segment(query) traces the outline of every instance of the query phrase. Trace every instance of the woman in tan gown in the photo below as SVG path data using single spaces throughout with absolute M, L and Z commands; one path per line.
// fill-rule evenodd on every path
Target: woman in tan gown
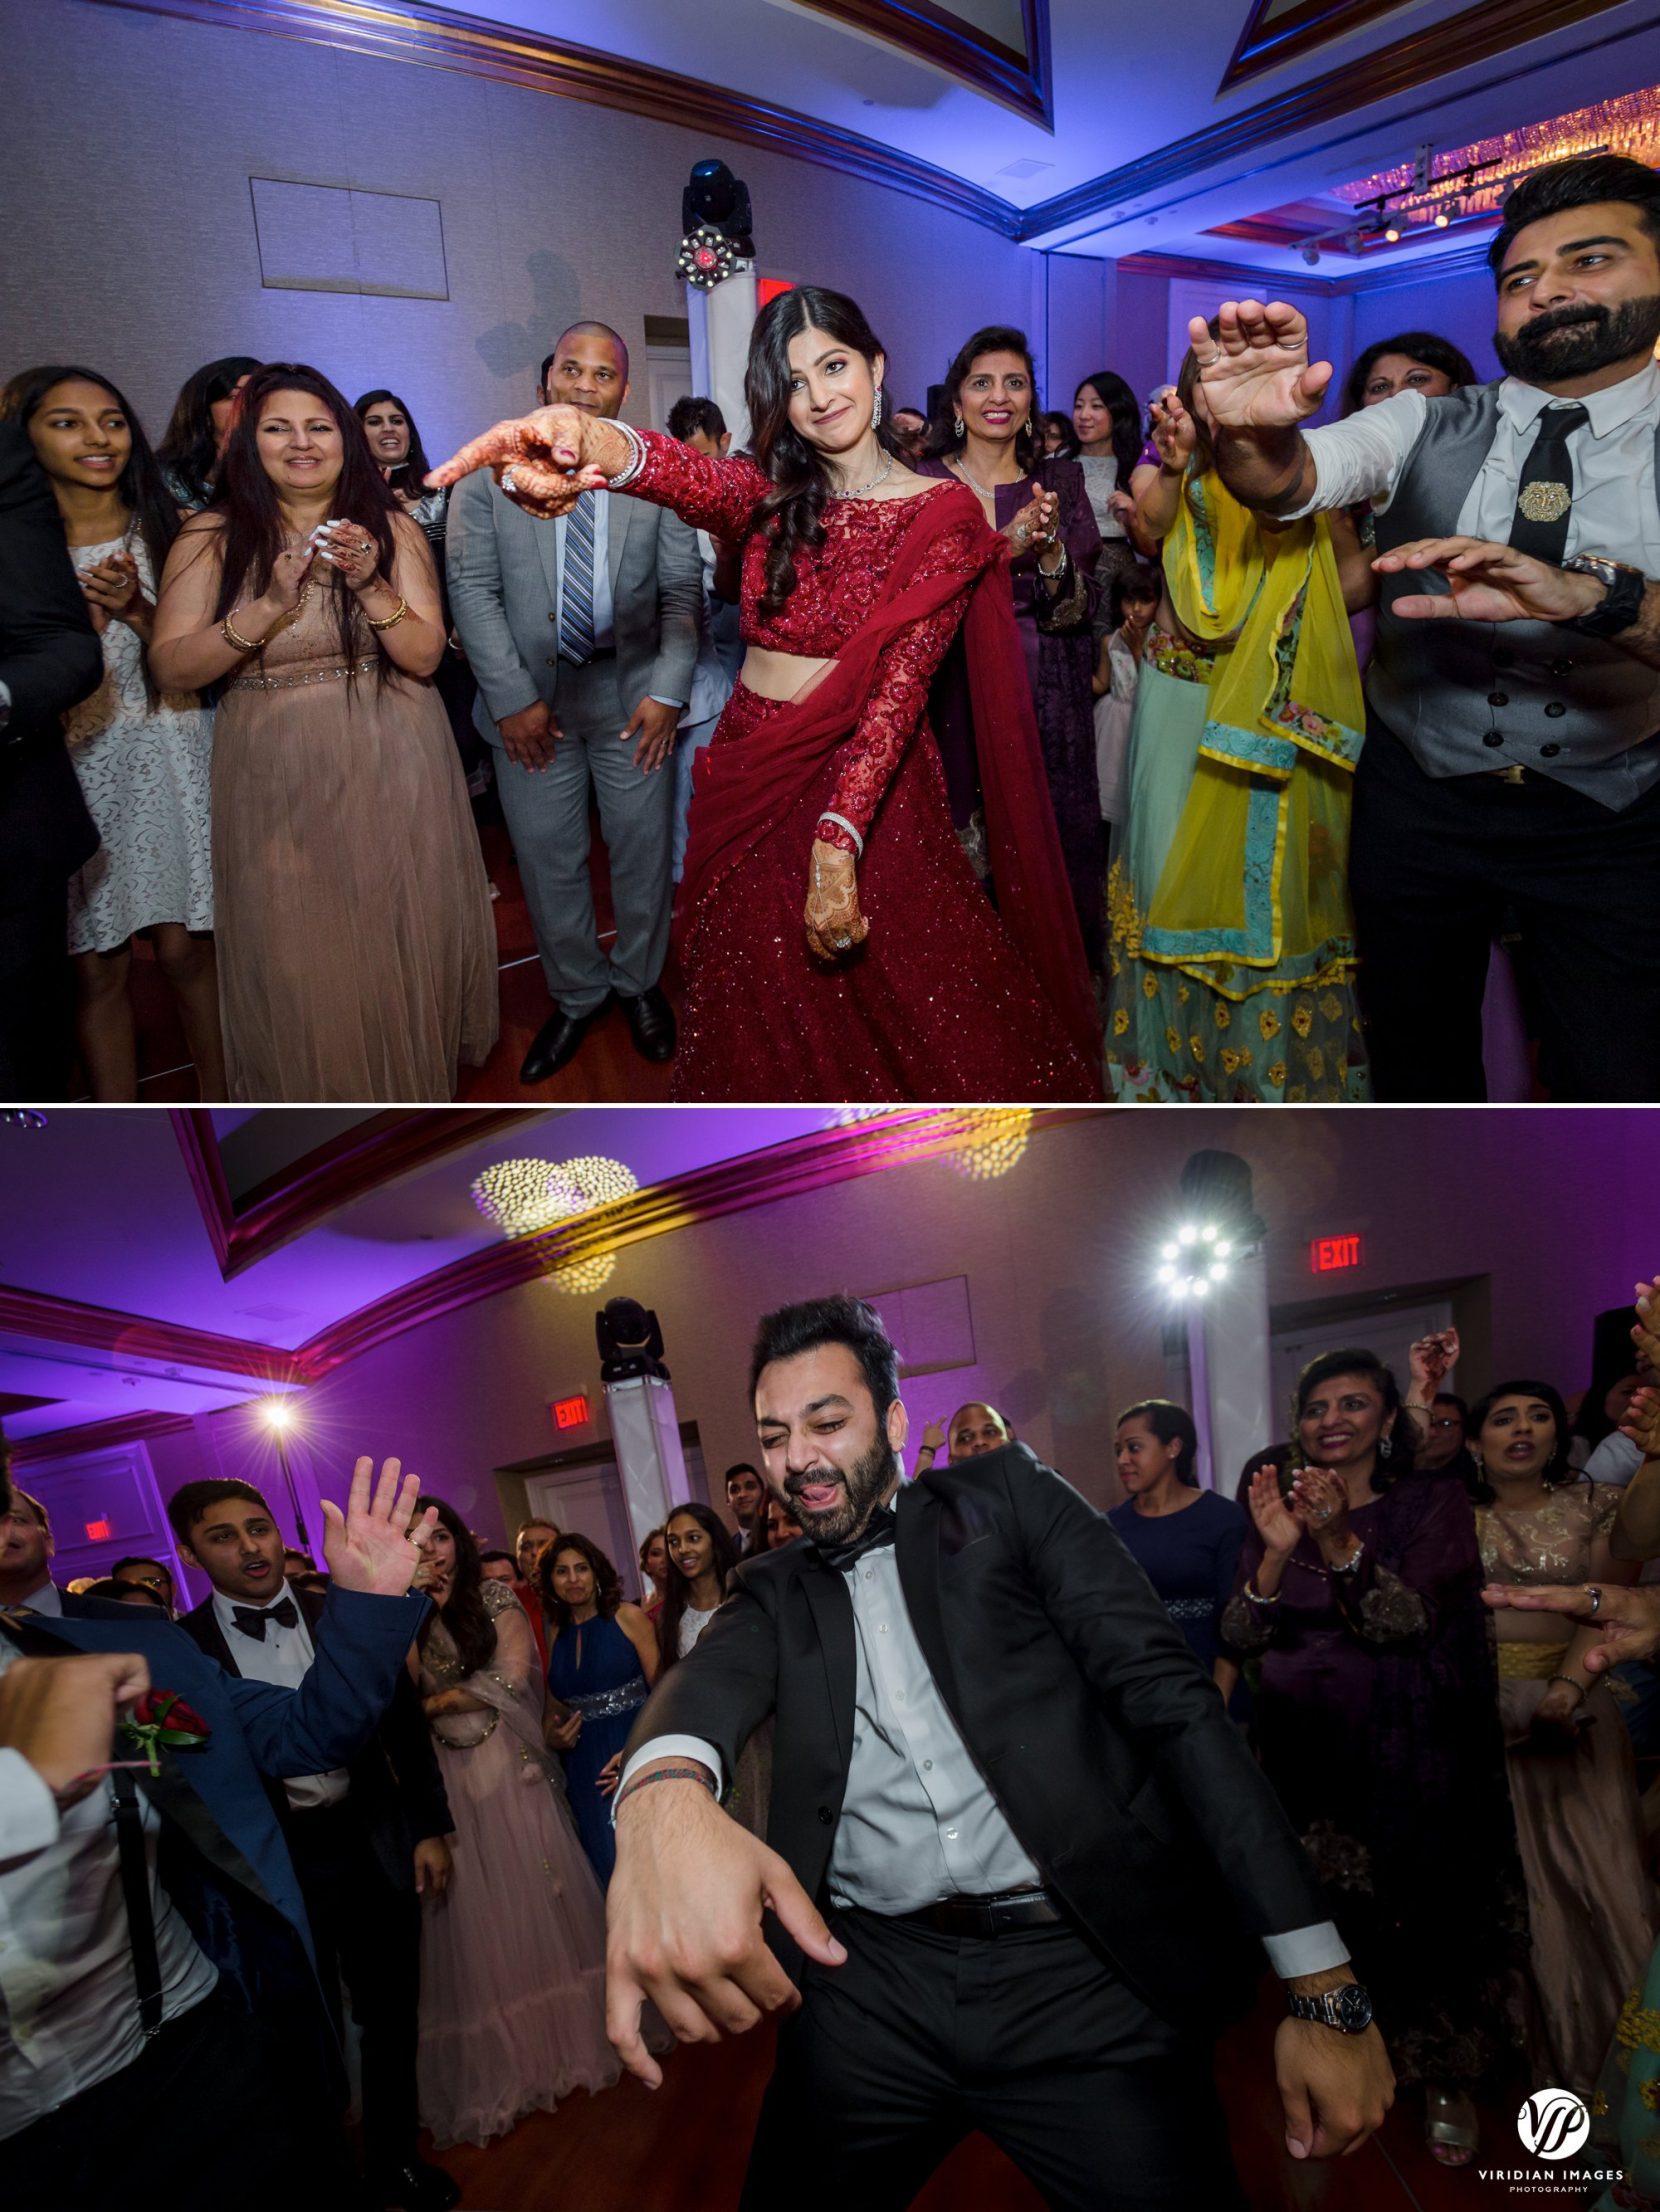
M 163 578 L 151 657 L 158 684 L 226 687 L 215 719 L 212 788 L 213 875 L 229 1096 L 234 1100 L 447 1101 L 455 1096 L 457 1062 L 482 1063 L 496 1039 L 498 1015 L 494 935 L 486 876 L 447 719 L 430 680 L 445 647 L 437 581 L 422 531 L 395 508 L 347 402 L 317 371 L 271 363 L 248 379 L 223 456 L 220 500 L 181 529 Z
M 1534 2083 L 1592 2095 L 1627 1991 L 1641 1978 L 1654 1939 L 1653 1892 L 1644 1863 L 1631 1747 L 1607 1677 L 1588 1674 L 1582 1659 L 1599 1635 L 1562 1615 L 1503 1608 L 1493 1614 L 1498 1641 L 1500 1715 L 1518 1838 L 1528 1890 L 1536 2016 L 1530 2036 Z M 1608 1540 L 1620 1490 L 1579 1480 L 1567 1461 L 1568 1417 L 1559 1394 L 1548 1385 L 1519 1380 L 1495 1388 L 1470 1416 L 1471 1447 L 1481 1466 L 1476 1519 L 1484 1570 L 1489 1584 L 1625 1583 L 1635 1580 L 1636 1565 L 1614 1561 Z

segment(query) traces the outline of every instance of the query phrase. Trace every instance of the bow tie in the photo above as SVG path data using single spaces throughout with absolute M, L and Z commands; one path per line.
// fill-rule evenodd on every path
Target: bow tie
M 842 1545 L 819 1547 L 818 1556 L 827 1566 L 839 1571 L 851 1566 L 869 1551 L 890 1546 L 896 1542 L 897 1518 L 892 1506 L 879 1505 L 873 1511 L 869 1521 L 861 1534 Z
M 296 1628 L 299 1617 L 297 1608 L 291 1597 L 286 1597 L 268 1609 L 240 1606 L 233 1607 L 233 1624 L 241 1633 L 263 1642 L 268 1622 L 287 1629 Z

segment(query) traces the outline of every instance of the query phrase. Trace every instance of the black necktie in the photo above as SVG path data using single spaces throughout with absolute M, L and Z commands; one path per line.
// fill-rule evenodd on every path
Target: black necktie
M 1509 543 L 1515 548 L 1552 565 L 1560 565 L 1565 554 L 1574 490 L 1573 464 L 1568 449 L 1568 438 L 1589 422 L 1588 410 L 1581 404 L 1547 407 L 1539 417 L 1535 439 L 1522 467 Z
M 292 1597 L 286 1597 L 268 1609 L 239 1606 L 233 1606 L 233 1621 L 236 1628 L 246 1635 L 263 1642 L 268 1621 L 286 1629 L 297 1627 L 299 1615 Z
M 819 1547 L 819 1557 L 828 1566 L 839 1571 L 853 1564 L 868 1551 L 893 1545 L 896 1539 L 897 1519 L 892 1507 L 879 1505 L 873 1510 L 870 1520 L 861 1534 L 841 1546 Z

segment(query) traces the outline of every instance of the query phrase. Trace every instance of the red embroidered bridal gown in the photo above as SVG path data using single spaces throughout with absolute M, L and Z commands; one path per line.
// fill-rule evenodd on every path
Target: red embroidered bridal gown
M 767 536 L 752 523 L 770 482 L 751 460 L 704 457 L 672 439 L 648 432 L 645 468 L 627 489 L 744 548 L 742 608 L 746 644 L 838 663 L 797 701 L 768 701 L 739 683 L 695 772 L 680 932 L 688 987 L 673 1086 L 677 1100 L 998 1101 L 1080 1100 L 1100 1096 L 1100 1061 L 1084 964 L 1046 795 L 1000 548 L 971 493 L 954 483 L 908 499 L 828 501 L 823 546 L 797 553 L 797 586 L 777 616 L 761 615 Z M 987 898 L 955 836 L 939 754 L 924 714 L 930 679 L 965 617 L 1001 735 L 1004 850 L 993 866 L 1002 913 Z M 846 817 L 865 840 L 857 880 L 870 938 L 834 968 L 809 953 L 803 926 L 811 847 L 825 811 Z M 842 830 L 821 834 L 854 850 Z

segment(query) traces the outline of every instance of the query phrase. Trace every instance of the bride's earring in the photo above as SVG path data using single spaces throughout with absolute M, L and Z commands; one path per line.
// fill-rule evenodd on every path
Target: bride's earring
M 884 407 L 884 394 L 882 389 L 879 385 L 875 391 L 872 418 L 872 428 L 879 427 L 883 419 Z

